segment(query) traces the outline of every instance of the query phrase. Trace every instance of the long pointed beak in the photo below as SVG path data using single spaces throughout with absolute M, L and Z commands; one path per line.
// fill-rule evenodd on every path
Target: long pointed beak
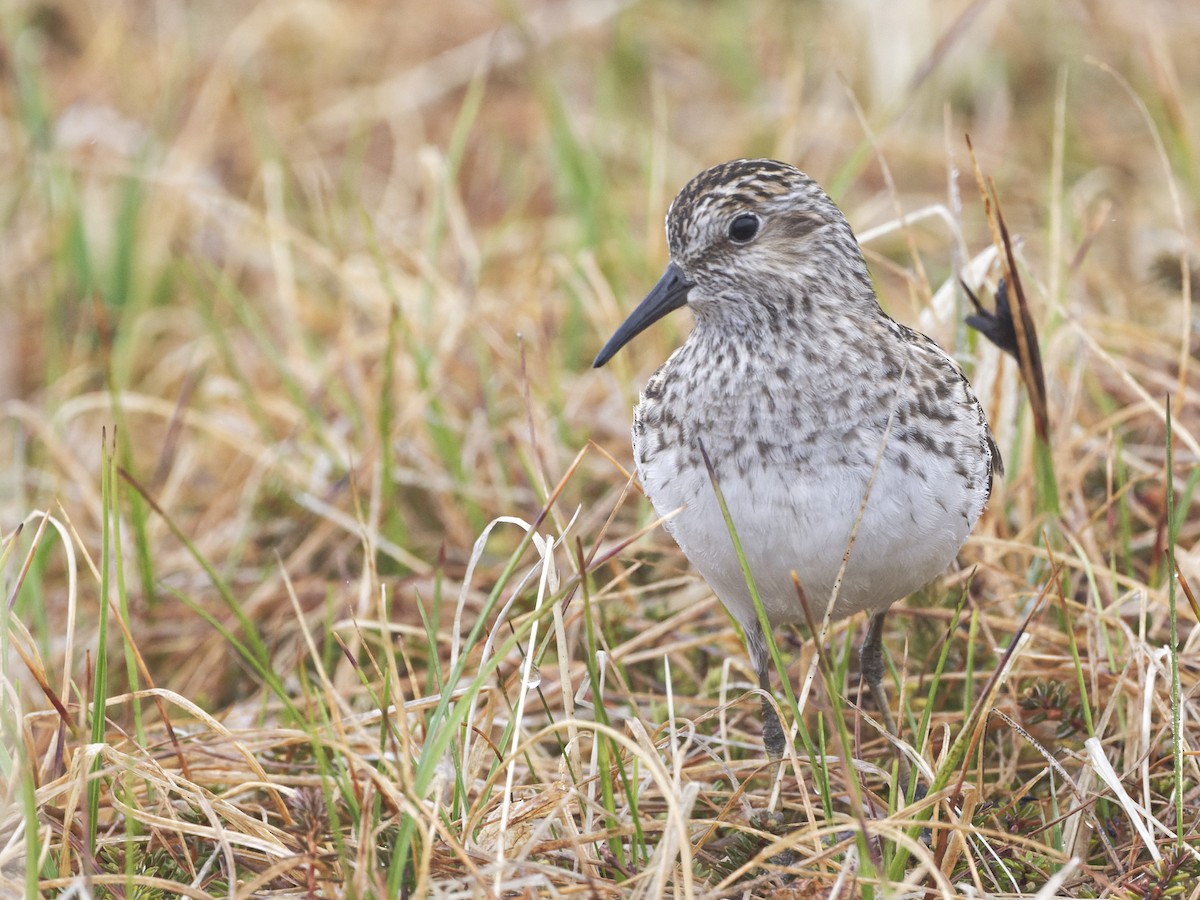
M 612 358 L 623 346 L 645 329 L 674 310 L 686 305 L 688 293 L 693 286 L 675 264 L 671 263 L 667 267 L 662 277 L 646 297 L 619 327 L 594 360 L 593 367 L 599 368 Z

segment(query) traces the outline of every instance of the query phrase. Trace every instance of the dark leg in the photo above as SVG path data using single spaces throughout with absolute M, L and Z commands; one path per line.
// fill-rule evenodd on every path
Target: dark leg
M 771 660 L 761 628 L 756 620 L 745 632 L 748 652 L 761 689 L 767 696 L 772 696 L 770 674 Z M 772 703 L 765 695 L 762 702 L 763 743 L 770 760 L 777 761 L 783 757 L 786 744 L 783 727 Z M 770 863 L 784 868 L 791 866 L 796 858 L 795 850 L 787 849 L 771 858 Z M 776 824 L 771 829 L 775 834 L 782 825 L 782 818 L 778 811 L 768 815 L 768 820 Z
M 867 633 L 860 650 L 860 665 L 863 678 L 867 685 L 887 729 L 893 736 L 897 736 L 897 730 L 891 713 L 883 683 L 884 667 L 882 655 L 882 628 L 886 612 L 878 612 L 870 618 Z
M 891 712 L 883 682 L 884 668 L 882 653 L 882 628 L 886 611 L 875 614 L 870 618 L 867 633 L 860 650 L 860 665 L 863 678 L 867 685 L 887 729 L 892 736 L 898 738 L 899 734 Z M 911 771 L 907 760 L 903 754 L 898 752 L 900 781 L 907 787 L 910 781 Z
M 770 665 L 771 661 L 760 627 L 757 622 L 746 631 L 747 649 L 758 680 L 759 686 L 767 695 L 771 695 Z M 780 721 L 773 705 L 765 695 L 762 702 L 763 742 L 769 758 L 773 760 L 781 759 L 785 748 L 785 735 Z

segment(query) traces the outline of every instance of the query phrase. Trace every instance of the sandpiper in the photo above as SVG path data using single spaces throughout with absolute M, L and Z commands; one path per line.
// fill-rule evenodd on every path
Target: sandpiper
M 657 285 L 612 336 L 593 363 L 599 368 L 645 327 L 686 304 L 696 321 L 688 338 L 649 379 L 634 413 L 632 450 L 645 492 L 660 516 L 680 510 L 665 526 L 744 631 L 750 658 L 762 689 L 770 693 L 769 655 L 756 610 L 710 478 L 706 455 L 728 508 L 771 628 L 806 620 L 794 572 L 814 618 L 872 614 L 860 655 L 862 673 L 890 731 L 896 732 L 883 688 L 882 625 L 886 609 L 946 571 L 979 518 L 1003 464 L 985 415 L 970 385 L 954 361 L 931 339 L 890 319 L 878 303 L 859 244 L 842 212 L 814 180 L 787 163 L 754 158 L 721 164 L 696 176 L 672 202 L 665 221 L 671 260 Z M 763 697 L 763 741 L 773 759 L 782 755 L 786 739 L 772 705 Z

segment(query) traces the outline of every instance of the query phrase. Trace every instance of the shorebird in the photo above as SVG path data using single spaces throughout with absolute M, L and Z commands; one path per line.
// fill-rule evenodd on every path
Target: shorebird
M 806 620 L 793 572 L 816 621 L 867 612 L 872 616 L 860 652 L 861 672 L 890 732 L 896 733 L 883 685 L 882 628 L 887 608 L 945 572 L 984 510 L 1002 461 L 980 403 L 955 361 L 928 337 L 894 321 L 880 307 L 858 242 L 843 213 L 813 179 L 787 163 L 753 158 L 720 164 L 696 176 L 672 202 L 665 221 L 671 259 L 662 278 L 601 350 L 593 365 L 600 368 L 633 337 L 670 312 L 686 305 L 696 320 L 688 338 L 650 378 L 633 415 L 633 450 L 640 482 L 659 515 L 677 514 L 664 525 L 742 629 L 760 687 L 770 695 L 770 658 L 756 608 L 712 483 L 719 484 L 771 629 Z M 772 703 L 763 696 L 763 743 L 772 759 L 782 755 L 786 738 Z

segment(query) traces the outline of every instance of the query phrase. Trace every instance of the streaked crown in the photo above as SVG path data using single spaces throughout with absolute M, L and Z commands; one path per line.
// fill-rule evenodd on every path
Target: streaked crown
M 861 295 L 865 289 L 874 303 L 873 292 L 860 248 L 841 210 L 812 178 L 789 164 L 769 159 L 739 159 L 719 165 L 700 173 L 680 191 L 667 213 L 666 228 L 672 260 L 696 287 L 689 302 L 696 308 L 708 297 L 771 293 L 781 282 L 821 284 L 842 295 Z

